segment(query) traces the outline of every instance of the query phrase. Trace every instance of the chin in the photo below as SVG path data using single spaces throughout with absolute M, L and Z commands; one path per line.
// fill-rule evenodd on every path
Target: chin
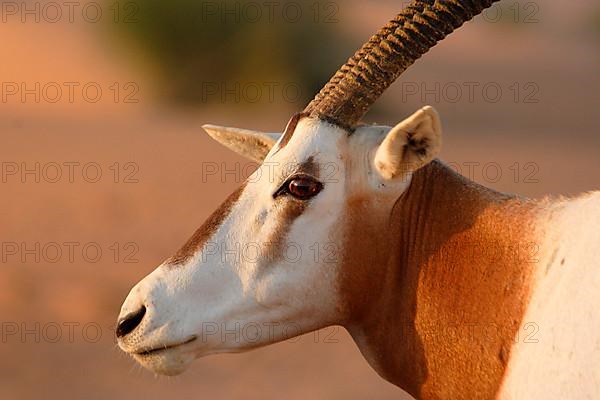
M 138 363 L 148 370 L 160 375 L 171 376 L 179 375 L 180 374 L 187 370 L 196 357 L 192 354 L 187 352 L 182 352 L 177 349 L 167 350 L 146 355 L 134 354 L 133 357 Z

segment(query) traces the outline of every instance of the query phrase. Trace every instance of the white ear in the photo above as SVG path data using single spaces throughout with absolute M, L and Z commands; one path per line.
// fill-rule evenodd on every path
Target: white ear
M 278 140 L 281 134 L 277 133 L 266 133 L 237 128 L 225 127 L 213 125 L 204 125 L 203 128 L 212 138 L 237 153 L 247 158 L 261 163 Z
M 441 124 L 438 114 L 432 106 L 425 106 L 390 130 L 376 152 L 374 160 L 374 165 L 384 179 L 393 179 L 397 177 L 402 177 L 409 173 L 413 172 L 427 164 L 440 153 L 441 145 Z

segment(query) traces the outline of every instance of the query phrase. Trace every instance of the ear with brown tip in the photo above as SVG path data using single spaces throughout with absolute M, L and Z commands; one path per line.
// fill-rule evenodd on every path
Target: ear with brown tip
M 271 149 L 277 142 L 282 134 L 276 133 L 267 133 L 235 128 L 212 125 L 204 125 L 203 128 L 211 137 L 226 147 L 243 156 L 257 162 L 262 163 L 265 158 Z
M 438 114 L 433 107 L 427 105 L 391 129 L 375 153 L 374 163 L 375 167 L 384 179 L 392 179 L 405 176 L 417 170 L 432 161 L 439 153 L 441 149 L 441 123 Z

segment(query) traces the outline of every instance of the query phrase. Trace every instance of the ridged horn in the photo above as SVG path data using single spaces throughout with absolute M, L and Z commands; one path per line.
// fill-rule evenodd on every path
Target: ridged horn
M 305 113 L 348 129 L 353 129 L 370 107 L 397 78 L 405 70 L 438 42 L 498 0 L 415 0 L 376 34 L 342 66 L 305 109 Z

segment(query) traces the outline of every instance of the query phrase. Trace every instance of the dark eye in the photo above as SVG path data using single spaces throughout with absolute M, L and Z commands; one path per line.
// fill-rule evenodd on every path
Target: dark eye
M 300 200 L 307 200 L 315 196 L 322 190 L 323 186 L 320 182 L 311 177 L 305 176 L 297 176 L 288 180 L 277 193 L 276 196 L 281 194 L 288 193 L 294 197 Z

